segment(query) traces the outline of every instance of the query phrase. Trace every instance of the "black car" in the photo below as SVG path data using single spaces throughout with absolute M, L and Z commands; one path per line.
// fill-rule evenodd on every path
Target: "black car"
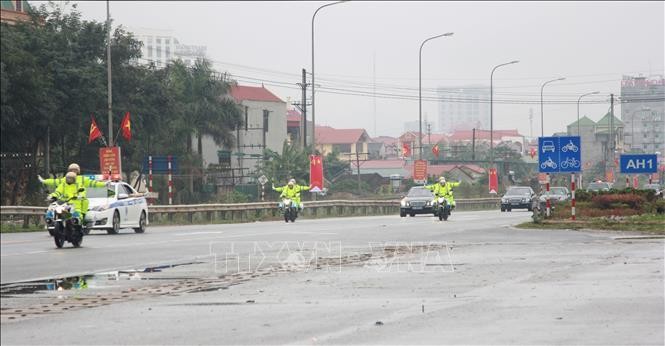
M 400 217 L 406 217 L 407 214 L 413 217 L 417 214 L 429 214 L 433 213 L 432 202 L 434 198 L 432 192 L 422 187 L 412 187 L 406 196 L 400 201 Z
M 528 186 L 513 186 L 509 187 L 507 191 L 501 199 L 501 212 L 510 211 L 513 209 L 526 209 L 531 212 L 532 208 L 532 200 L 535 194 L 532 188 Z

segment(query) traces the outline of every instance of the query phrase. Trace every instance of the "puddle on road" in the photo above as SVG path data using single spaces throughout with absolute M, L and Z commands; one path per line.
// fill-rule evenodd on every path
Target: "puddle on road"
M 188 263 L 171 264 L 145 268 L 138 270 L 125 270 L 108 272 L 79 276 L 75 276 L 45 280 L 12 283 L 0 285 L 0 297 L 31 294 L 43 292 L 54 291 L 85 290 L 91 286 L 98 288 L 104 286 L 104 282 L 111 281 L 134 280 L 173 280 L 181 278 L 161 277 L 153 277 L 141 275 L 143 273 L 157 273 L 163 270 L 188 265 L 201 264 L 205 262 L 186 262 Z

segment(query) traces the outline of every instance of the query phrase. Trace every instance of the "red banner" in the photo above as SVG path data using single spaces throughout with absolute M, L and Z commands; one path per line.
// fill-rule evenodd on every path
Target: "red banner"
M 414 161 L 413 176 L 413 180 L 417 182 L 423 182 L 423 183 L 427 181 L 427 169 L 428 169 L 426 160 L 416 160 Z
M 637 176 L 634 176 L 633 179 L 633 188 L 637 189 L 638 187 L 639 189 L 639 180 Z
M 121 152 L 120 147 L 105 147 L 99 149 L 100 171 L 104 178 L 105 179 L 120 180 L 121 178 L 122 167 L 121 166 Z
M 498 192 L 498 178 L 496 168 L 490 168 L 489 171 L 489 193 L 493 194 L 497 194 Z
M 322 160 L 322 156 L 318 155 L 310 155 L 310 181 L 311 191 L 316 192 L 321 191 L 324 187 L 323 167 Z

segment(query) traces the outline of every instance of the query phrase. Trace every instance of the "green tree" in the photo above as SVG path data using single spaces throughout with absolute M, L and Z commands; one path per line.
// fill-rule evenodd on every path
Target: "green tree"
M 264 152 L 264 158 L 261 171 L 267 177 L 276 185 L 283 185 L 288 179 L 295 178 L 298 184 L 307 185 L 309 182 L 309 160 L 308 151 L 301 150 L 295 145 L 289 145 L 287 141 L 284 142 L 281 154 L 267 148 Z

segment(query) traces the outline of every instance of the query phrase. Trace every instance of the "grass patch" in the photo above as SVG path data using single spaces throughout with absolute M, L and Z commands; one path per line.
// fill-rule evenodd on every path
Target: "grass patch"
M 31 224 L 26 228 L 23 227 L 22 223 L 20 224 L 2 223 L 0 226 L 0 233 L 13 233 L 34 232 L 45 231 L 44 225 L 35 225 Z
M 665 235 L 665 215 L 661 214 L 644 214 L 639 215 L 611 218 L 604 217 L 573 221 L 569 219 L 567 220 L 545 220 L 540 223 L 528 222 L 516 225 L 517 228 L 526 229 L 564 229 L 581 230 L 586 229 L 601 230 L 630 231 L 658 235 Z

